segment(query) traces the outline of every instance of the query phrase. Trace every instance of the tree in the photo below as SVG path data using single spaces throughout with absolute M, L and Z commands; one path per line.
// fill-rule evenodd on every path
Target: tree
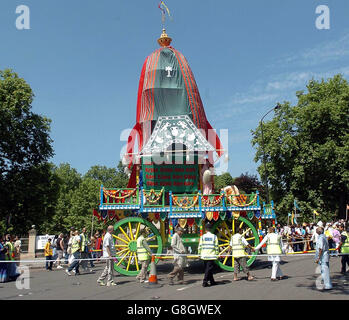
M 85 175 L 84 177 L 86 178 L 90 178 L 92 179 L 101 181 L 104 187 L 111 188 L 125 188 L 127 187 L 128 179 L 127 175 L 124 173 L 123 168 L 121 161 L 120 161 L 117 168 L 109 168 L 105 166 L 92 166 Z
M 234 184 L 234 180 L 231 175 L 230 173 L 226 172 L 222 174 L 214 177 L 214 183 L 215 191 L 216 193 L 220 193 L 220 190 L 223 188 Z
M 302 210 L 304 220 L 310 220 L 314 209 L 321 213 L 324 218 L 333 217 L 335 213 L 341 218 L 345 218 L 345 207 L 349 200 L 348 196 L 349 192 L 349 83 L 340 75 L 336 75 L 334 78 L 319 82 L 314 80 L 309 81 L 307 88 L 308 92 L 297 92 L 298 104 L 292 107 L 289 102 L 285 102 L 276 113 L 273 119 L 263 125 L 264 139 L 268 177 L 271 187 L 271 195 L 277 205 L 277 211 L 286 216 L 293 208 L 293 201 L 296 199 Z M 262 161 L 261 136 L 261 130 L 260 125 L 253 133 L 252 145 L 256 147 L 255 162 Z M 263 178 L 265 174 L 264 166 L 259 166 L 258 171 Z
M 10 70 L 0 71 L 0 195 L 0 217 L 6 221 L 4 226 L 8 231 L 21 233 L 27 231 L 34 223 L 42 221 L 43 216 L 51 214 L 50 210 L 47 211 L 48 202 L 55 200 L 52 188 L 57 188 L 55 179 L 50 173 L 50 165 L 46 162 L 53 154 L 52 141 L 49 135 L 50 129 L 50 120 L 31 111 L 34 95 L 29 85 L 15 73 Z
M 264 192 L 264 188 L 261 183 L 258 179 L 257 175 L 251 175 L 247 172 L 244 174 L 242 174 L 238 177 L 234 179 L 234 184 L 239 190 L 244 192 L 247 194 L 255 193 L 258 189 L 262 198 L 265 198 Z
M 57 200 L 54 204 L 54 214 L 47 219 L 39 229 L 43 233 L 55 233 L 66 232 L 71 226 L 67 229 L 67 225 L 64 220 L 69 213 L 71 208 L 72 203 L 72 199 L 74 192 L 80 185 L 82 181 L 81 173 L 80 175 L 76 169 L 72 168 L 68 163 L 61 163 L 58 167 L 54 166 L 52 168 L 52 173 L 57 177 L 58 183 L 58 187 L 56 191 L 57 196 Z

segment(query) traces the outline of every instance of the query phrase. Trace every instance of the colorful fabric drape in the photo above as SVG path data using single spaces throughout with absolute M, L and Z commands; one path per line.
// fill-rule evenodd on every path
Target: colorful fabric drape
M 173 47 L 169 46 L 160 48 L 147 57 L 143 65 L 139 82 L 137 104 L 136 123 L 129 137 L 127 145 L 127 153 L 126 157 L 129 161 L 129 168 L 131 168 L 135 147 L 136 139 L 138 139 L 138 151 L 140 151 L 150 137 L 151 129 L 154 122 L 161 116 L 186 115 L 190 117 L 197 128 L 202 129 L 210 144 L 215 147 L 219 156 L 223 154 L 223 148 L 217 135 L 208 121 L 194 76 L 185 57 Z M 128 187 L 135 187 L 136 183 L 135 176 L 131 175 L 130 182 Z

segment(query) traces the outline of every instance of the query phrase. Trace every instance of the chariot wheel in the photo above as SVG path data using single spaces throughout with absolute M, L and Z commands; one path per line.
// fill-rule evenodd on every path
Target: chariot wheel
M 234 265 L 235 259 L 230 256 L 229 247 L 231 237 L 235 234 L 236 229 L 239 228 L 243 230 L 243 235 L 250 245 L 254 247 L 259 244 L 259 238 L 258 233 L 256 229 L 252 223 L 248 220 L 240 216 L 240 217 L 236 219 L 232 218 L 228 220 L 220 220 L 216 222 L 213 226 L 213 233 L 217 235 L 219 243 L 219 256 L 222 256 L 215 261 L 216 264 L 220 266 L 223 270 L 230 271 L 234 271 Z M 248 266 L 252 265 L 256 258 L 257 252 L 249 252 L 248 250 L 249 257 L 247 260 L 247 264 Z
M 116 255 L 114 266 L 114 269 L 121 274 L 129 276 L 137 276 L 141 269 L 141 265 L 137 256 L 137 240 L 140 235 L 140 230 L 147 226 L 150 230 L 150 234 L 146 239 L 150 248 L 154 254 L 162 254 L 162 240 L 158 229 L 150 222 L 142 218 L 136 217 L 130 217 L 118 221 L 114 226 L 114 230 L 113 235 L 115 243 Z M 158 259 L 154 260 L 157 264 Z

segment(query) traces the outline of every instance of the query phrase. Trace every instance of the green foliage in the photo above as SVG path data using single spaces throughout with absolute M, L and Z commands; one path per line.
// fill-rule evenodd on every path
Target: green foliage
M 92 227 L 92 215 L 93 209 L 98 209 L 100 198 L 100 187 L 102 184 L 106 187 L 114 187 L 118 188 L 127 186 L 128 178 L 124 173 L 122 169 L 122 165 L 120 162 L 117 168 L 109 168 L 105 166 L 92 166 L 84 176 L 80 174 L 68 164 L 65 163 L 54 169 L 55 176 L 57 176 L 60 184 L 58 199 L 55 206 L 55 213 L 51 219 L 46 221 L 42 227 L 43 233 L 57 233 L 61 232 L 66 233 L 72 226 L 81 230 L 84 226 L 90 231 Z M 104 224 L 98 221 L 94 217 L 94 230 L 103 228 Z
M 220 190 L 223 188 L 234 184 L 234 180 L 231 175 L 231 174 L 227 172 L 220 175 L 214 177 L 214 183 L 215 191 L 216 193 L 220 193 Z
M 319 218 L 333 217 L 335 213 L 340 217 L 345 217 L 345 204 L 349 201 L 348 197 L 349 191 L 349 85 L 342 76 L 338 75 L 331 79 L 319 82 L 312 80 L 307 85 L 308 93 L 297 92 L 298 101 L 297 105 L 292 107 L 287 101 L 277 110 L 274 118 L 263 125 L 264 139 L 268 177 L 271 187 L 271 195 L 277 206 L 277 211 L 284 216 L 293 209 L 293 202 L 296 198 L 302 210 L 304 220 L 312 220 L 314 208 L 323 216 Z M 253 133 L 252 145 L 256 147 L 255 162 L 262 161 L 263 152 L 262 147 L 261 129 L 260 125 Z M 262 164 L 258 170 L 263 179 L 266 173 Z
M 52 214 L 52 204 L 56 197 L 57 181 L 51 173 L 51 168 L 47 161 L 53 154 L 53 150 L 51 146 L 52 141 L 49 135 L 50 127 L 50 120 L 32 112 L 31 107 L 34 95 L 29 85 L 15 73 L 10 70 L 0 71 L 0 195 L 0 216 L 6 229 L 12 232 L 19 233 L 25 232 L 30 228 L 31 224 L 40 223 Z

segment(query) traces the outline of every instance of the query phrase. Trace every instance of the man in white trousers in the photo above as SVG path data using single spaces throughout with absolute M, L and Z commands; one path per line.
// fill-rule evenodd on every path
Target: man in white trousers
M 272 262 L 272 270 L 271 281 L 275 281 L 283 279 L 284 277 L 279 264 L 280 262 L 280 256 L 283 252 L 283 245 L 281 236 L 276 233 L 273 227 L 269 227 L 267 235 L 265 236 L 259 245 L 254 248 L 255 251 L 259 250 L 265 243 L 267 244 L 267 248 L 268 260 Z
M 116 255 L 115 246 L 114 240 L 112 235 L 114 228 L 111 224 L 107 229 L 107 232 L 104 237 L 103 242 L 103 258 L 105 258 L 106 262 L 106 266 L 103 272 L 99 278 L 98 277 L 97 283 L 103 286 L 107 285 L 108 286 L 115 286 L 116 284 L 113 279 L 114 275 L 114 262 L 113 258 Z M 103 281 L 107 278 L 107 284 Z

